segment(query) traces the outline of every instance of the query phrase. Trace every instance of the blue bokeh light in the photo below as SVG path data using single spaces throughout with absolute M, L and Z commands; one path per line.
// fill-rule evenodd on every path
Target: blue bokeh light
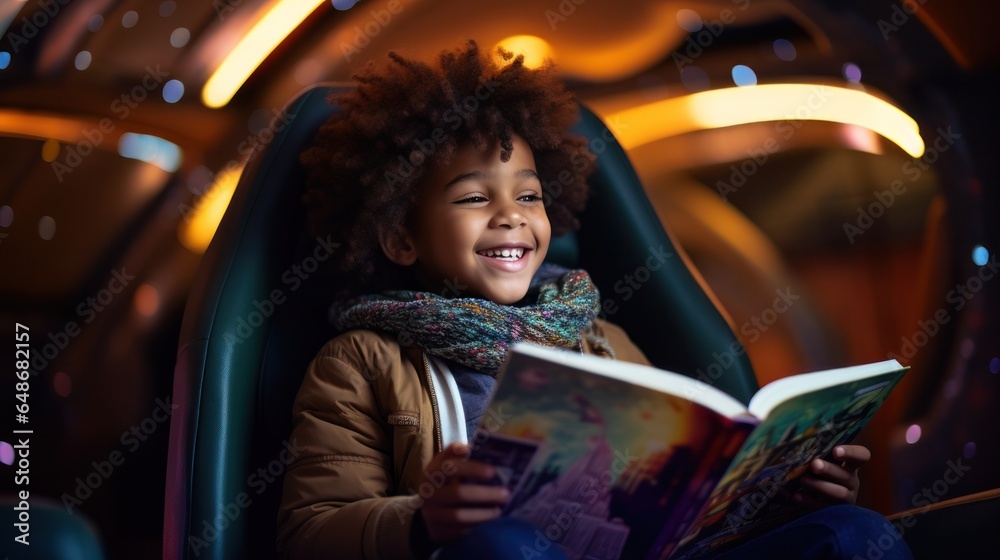
M 752 86 L 757 85 L 757 77 L 753 70 L 747 66 L 743 65 L 735 65 L 732 70 L 732 77 L 735 84 L 742 87 L 747 86 Z
M 846 80 L 853 83 L 858 83 L 861 81 L 862 75 L 861 69 L 854 63 L 845 63 L 842 68 L 842 74 L 845 79 Z
M 181 99 L 185 90 L 184 85 L 180 80 L 172 79 L 165 83 L 162 89 L 162 95 L 164 100 L 168 103 L 175 103 Z
M 797 51 L 793 43 L 785 39 L 776 39 L 773 44 L 773 49 L 775 54 L 780 60 L 787 61 L 794 61 L 797 55 Z
M 336 10 L 345 11 L 351 9 L 360 0 L 332 0 L 332 5 Z
M 6 69 L 8 67 L 11 60 L 11 56 L 9 52 L 5 51 L 0 51 L 0 70 Z
M 168 172 L 174 172 L 179 168 L 181 161 L 181 151 L 177 145 L 158 137 L 149 135 L 132 133 L 124 133 L 119 140 L 118 148 L 119 156 L 135 159 L 152 164 Z
M 978 245 L 973 248 L 972 254 L 972 259 L 975 264 L 979 266 L 983 266 L 987 264 L 990 256 L 989 252 L 983 245 Z
M 686 66 L 680 73 L 680 77 L 683 84 L 687 89 L 693 92 L 697 92 L 706 90 L 710 88 L 710 80 L 706 72 L 700 68 L 695 66 Z

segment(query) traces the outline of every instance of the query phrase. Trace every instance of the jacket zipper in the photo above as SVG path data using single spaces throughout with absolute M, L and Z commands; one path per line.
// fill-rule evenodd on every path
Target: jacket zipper
M 421 351 L 425 375 L 428 383 L 434 419 L 436 444 L 435 454 L 443 450 L 443 439 L 435 389 L 430 370 L 428 359 L 426 353 Z

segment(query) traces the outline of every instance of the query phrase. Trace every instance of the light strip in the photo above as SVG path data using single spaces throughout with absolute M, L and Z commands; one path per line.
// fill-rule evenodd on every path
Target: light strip
M 202 91 L 202 102 L 210 108 L 218 108 L 226 105 L 268 55 L 307 17 L 321 5 L 327 3 L 326 0 L 281 0 L 256 23 L 222 62 L 207 81 Z
M 74 143 L 82 139 L 84 130 L 90 130 L 95 128 L 94 122 L 45 114 L 14 110 L 0 109 L 0 134 L 6 134 L 41 139 L 54 139 L 64 143 Z
M 199 200 L 194 203 L 194 209 L 187 208 L 184 213 L 184 220 L 179 223 L 178 237 L 182 244 L 191 251 L 198 254 L 204 253 L 213 238 L 234 194 L 243 170 L 242 166 L 227 168 L 218 174 Z
M 605 120 L 622 145 L 627 149 L 650 143 L 660 139 L 694 131 L 761 122 L 813 120 L 856 125 L 873 131 L 893 142 L 913 157 L 921 157 L 925 148 L 916 121 L 894 105 L 865 92 L 841 87 L 811 84 L 767 84 L 707 91 L 656 102 L 606 115 Z

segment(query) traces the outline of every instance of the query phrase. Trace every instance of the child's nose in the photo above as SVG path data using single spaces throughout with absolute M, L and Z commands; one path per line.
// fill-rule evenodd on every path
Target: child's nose
M 511 229 L 524 226 L 526 225 L 526 220 L 515 202 L 502 202 L 498 204 L 496 211 L 493 215 L 490 225 L 492 227 L 506 227 Z

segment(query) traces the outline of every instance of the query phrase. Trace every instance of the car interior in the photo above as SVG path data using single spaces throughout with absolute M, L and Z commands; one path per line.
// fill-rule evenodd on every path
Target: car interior
M 0 170 L 1 330 L 9 340 L 30 332 L 30 380 L 10 393 L 0 438 L 3 508 L 16 521 L 29 490 L 32 551 L 15 541 L 22 529 L 5 523 L 3 552 L 14 558 L 274 558 L 275 520 L 293 399 L 308 361 L 334 332 L 325 319 L 331 291 L 326 268 L 295 268 L 330 248 L 305 232 L 300 153 L 330 113 L 329 92 L 351 87 L 352 76 L 390 51 L 426 60 L 470 40 L 524 54 L 527 65 L 551 59 L 581 107 L 577 128 L 598 158 L 581 231 L 557 240 L 549 260 L 589 270 L 620 323 L 656 366 L 693 376 L 721 364 L 717 386 L 744 401 L 761 385 L 792 374 L 893 358 L 912 369 L 858 439 L 872 450 L 858 503 L 897 520 L 918 516 L 904 536 L 917 558 L 988 557 L 1000 501 L 997 396 L 1000 392 L 996 270 L 997 205 L 995 86 L 1000 48 L 991 28 L 1000 11 L 987 2 L 780 0 L 474 2 L 267 0 L 178 1 L 26 0 L 0 6 Z M 639 286 L 620 282 L 656 249 L 677 257 Z M 747 352 L 723 363 L 720 354 L 736 340 Z M 30 440 L 30 465 L 21 464 L 24 436 Z

